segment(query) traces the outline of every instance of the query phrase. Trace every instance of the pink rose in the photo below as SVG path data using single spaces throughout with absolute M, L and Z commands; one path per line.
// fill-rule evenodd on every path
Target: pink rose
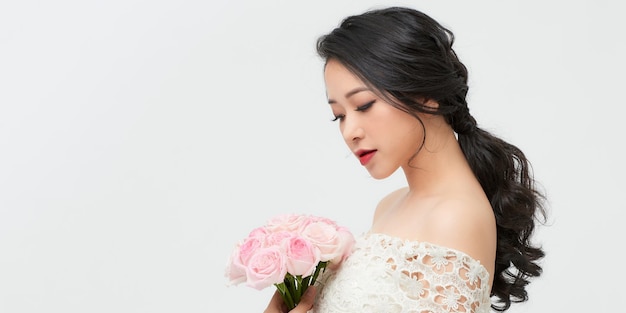
M 322 221 L 316 221 L 318 222 L 313 222 L 307 225 L 302 232 L 302 236 L 319 248 L 321 255 L 321 261 L 327 261 L 335 259 L 343 254 L 342 238 L 338 231 L 336 226 Z
M 248 237 L 263 238 L 267 237 L 267 236 L 269 233 L 268 229 L 265 227 L 256 227 L 258 228 L 254 228 L 249 234 Z
M 304 226 L 308 222 L 309 218 L 305 215 L 293 214 L 282 214 L 284 215 L 279 215 L 271 219 L 267 222 L 266 227 L 272 232 L 285 231 L 299 233 Z
M 322 222 L 335 227 L 339 227 L 337 223 L 329 218 L 317 216 L 310 216 L 309 218 L 310 222 Z
M 242 266 L 246 267 L 250 258 L 255 252 L 255 251 L 263 246 L 266 238 L 258 237 L 246 237 L 242 242 L 237 248 L 238 252 L 237 258 L 234 259 L 233 262 Z
M 236 247 L 233 251 L 228 262 L 225 272 L 225 275 L 231 285 L 236 285 L 246 281 L 246 267 L 242 265 L 240 258 L 239 247 Z
M 250 232 L 249 236 L 238 243 L 231 255 L 225 273 L 231 284 L 236 285 L 246 281 L 246 268 L 249 260 L 256 250 L 262 247 L 265 241 L 265 237 L 267 236 L 267 231 L 260 227 Z
M 298 236 L 294 236 L 283 242 L 284 246 L 283 250 L 285 250 L 287 271 L 294 276 L 300 275 L 304 277 L 311 275 L 320 261 L 320 250 L 303 237 Z
M 273 232 L 268 234 L 264 242 L 264 246 L 268 247 L 269 246 L 278 246 L 278 247 L 282 246 L 282 242 L 291 238 L 295 236 L 296 234 L 292 232 L 284 231 L 276 231 L 278 232 Z
M 334 258 L 330 261 L 330 268 L 334 268 L 344 261 L 351 253 L 355 243 L 355 239 L 352 233 L 345 227 L 338 226 L 337 231 L 338 237 L 340 238 L 339 243 L 339 247 L 338 249 L 342 252 Z
M 287 272 L 284 253 L 276 246 L 267 247 L 258 249 L 251 257 L 246 268 L 247 280 L 247 285 L 258 290 L 261 290 L 269 286 L 283 282 L 284 279 Z

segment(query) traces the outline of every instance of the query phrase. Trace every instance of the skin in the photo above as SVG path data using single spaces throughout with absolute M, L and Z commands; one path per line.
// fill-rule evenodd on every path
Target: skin
M 424 126 L 413 116 L 394 107 L 381 98 L 362 81 L 338 61 L 331 59 L 326 64 L 324 74 L 328 100 L 344 140 L 351 151 L 377 149 L 376 153 L 364 167 L 374 179 L 385 179 L 401 167 L 408 186 L 392 192 L 380 201 L 375 211 L 371 231 L 411 240 L 434 243 L 464 252 L 485 266 L 490 275 L 490 287 L 492 283 L 496 250 L 496 226 L 494 214 L 487 197 L 473 173 L 456 139 L 454 132 L 441 115 L 418 114 Z M 430 99 L 424 104 L 435 108 L 439 105 Z M 425 135 L 424 146 L 420 149 Z
M 292 310 L 288 311 L 278 291 L 275 292 L 267 307 L 264 311 L 264 313 L 283 313 L 287 312 L 292 313 L 305 313 L 309 310 L 312 309 L 316 293 L 316 286 L 309 286 L 303 295 L 300 303 Z

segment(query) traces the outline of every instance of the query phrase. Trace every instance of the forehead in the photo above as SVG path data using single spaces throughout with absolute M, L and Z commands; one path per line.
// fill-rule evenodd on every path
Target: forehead
M 326 64 L 324 70 L 324 76 L 328 97 L 343 97 L 346 92 L 355 88 L 367 86 L 364 82 L 341 63 L 331 58 Z

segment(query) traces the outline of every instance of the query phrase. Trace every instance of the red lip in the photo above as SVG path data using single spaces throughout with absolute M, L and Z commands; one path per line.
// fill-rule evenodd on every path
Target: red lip
M 372 158 L 377 150 L 373 149 L 375 150 L 359 150 L 354 154 L 358 157 L 361 164 L 362 165 L 366 165 Z

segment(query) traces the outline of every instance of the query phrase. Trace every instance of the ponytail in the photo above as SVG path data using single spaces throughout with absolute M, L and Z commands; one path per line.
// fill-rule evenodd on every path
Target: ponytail
M 545 212 L 542 206 L 543 195 L 535 189 L 531 166 L 521 150 L 484 130 L 477 127 L 472 130 L 458 135 L 458 141 L 473 171 L 489 199 L 495 215 L 497 227 L 497 245 L 494 278 L 491 295 L 499 298 L 498 304 L 492 304 L 493 310 L 504 311 L 509 308 L 512 302 L 522 302 L 529 299 L 525 288 L 531 277 L 538 277 L 543 272 L 537 261 L 545 256 L 542 248 L 531 245 L 530 238 L 535 226 L 535 219 L 539 216 L 545 217 Z
M 535 227 L 535 219 L 540 218 L 546 219 L 543 204 L 545 197 L 536 187 L 530 162 L 519 148 L 478 127 L 475 119 L 470 113 L 466 100 L 467 88 L 467 69 L 460 61 L 452 48 L 454 37 L 450 30 L 442 29 L 449 39 L 445 58 L 455 74 L 447 81 L 451 83 L 456 82 L 455 88 L 448 88 L 449 94 L 439 100 L 444 104 L 438 113 L 443 115 L 458 135 L 458 142 L 473 172 L 479 181 L 491 204 L 496 219 L 497 235 L 497 245 L 494 278 L 491 294 L 500 300 L 492 304 L 493 310 L 506 311 L 513 302 L 523 302 L 529 299 L 525 288 L 530 282 L 529 278 L 541 276 L 542 268 L 537 262 L 546 255 L 541 248 L 532 244 L 530 239 Z

